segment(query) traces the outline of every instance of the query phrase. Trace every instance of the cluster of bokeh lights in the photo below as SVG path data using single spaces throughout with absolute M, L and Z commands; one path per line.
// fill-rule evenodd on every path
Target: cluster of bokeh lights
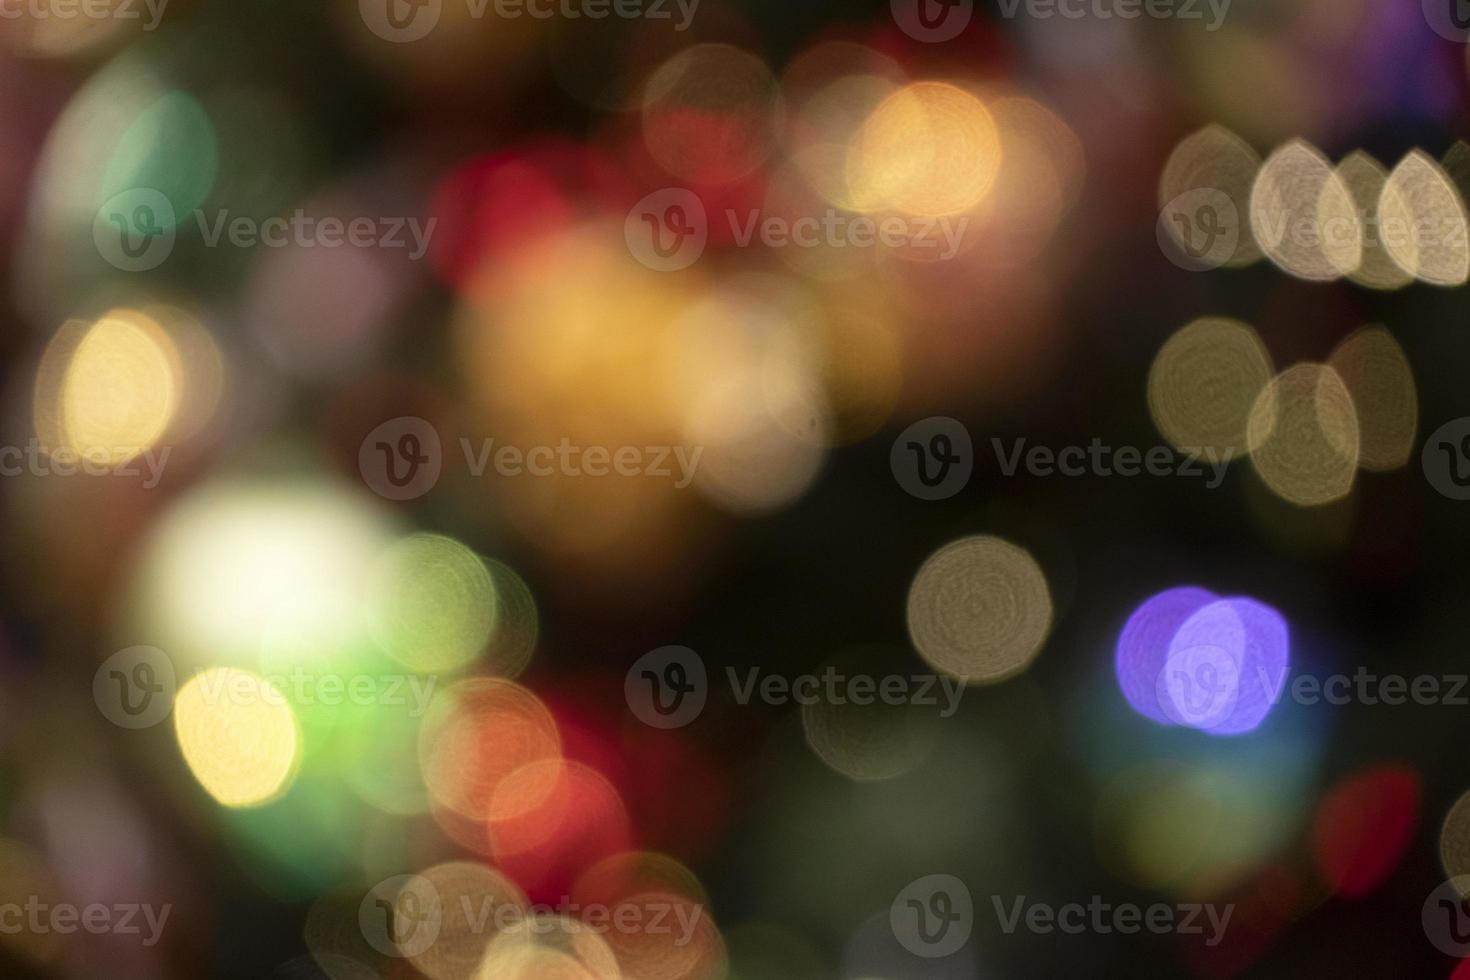
M 1142 603 L 1128 619 L 1116 644 L 1115 669 L 1118 683 L 1130 706 L 1139 714 L 1161 725 L 1189 727 L 1220 736 L 1245 734 L 1259 727 L 1279 700 L 1287 680 L 1290 658 L 1289 634 L 1285 620 L 1272 608 L 1248 597 L 1222 598 L 1203 588 L 1187 586 L 1165 590 Z

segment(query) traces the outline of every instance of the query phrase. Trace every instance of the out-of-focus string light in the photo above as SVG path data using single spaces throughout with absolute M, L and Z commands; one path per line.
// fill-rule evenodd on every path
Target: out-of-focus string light
M 1459 797 L 1446 814 L 1442 823 L 1439 836 L 1439 850 L 1442 866 L 1447 876 L 1453 879 L 1470 874 L 1470 791 Z
M 334 485 L 310 479 L 292 482 L 221 477 L 190 493 L 161 519 L 146 542 L 135 579 L 137 592 L 130 611 L 135 625 L 173 657 L 198 664 L 256 663 L 267 627 L 287 636 L 332 637 L 332 649 L 349 649 L 360 631 L 355 621 L 341 618 L 342 594 L 355 597 L 363 572 L 390 540 L 380 515 L 359 497 Z
M 1307 142 L 1297 139 L 1283 145 L 1270 155 L 1256 175 L 1251 191 L 1250 222 L 1254 238 L 1274 264 L 1291 275 L 1310 281 L 1331 281 L 1357 270 L 1362 263 L 1363 227 L 1352 197 L 1328 160 Z
M 496 599 L 493 580 L 483 561 L 463 544 L 441 535 L 413 534 L 394 543 L 377 559 L 367 575 L 366 602 L 372 635 L 382 650 L 413 671 L 440 674 L 462 669 L 485 649 L 495 629 Z
M 628 851 L 603 857 L 583 871 L 577 878 L 571 890 L 571 898 L 580 905 L 610 907 L 628 896 L 649 892 L 662 892 L 682 895 L 700 905 L 708 905 L 709 899 L 706 890 L 692 870 L 668 854 L 648 851 Z
M 407 883 L 394 900 L 394 911 L 418 927 L 408 931 L 400 950 L 414 967 L 432 980 L 475 980 L 487 946 L 496 940 L 503 926 L 525 921 L 528 914 L 528 900 L 513 880 L 498 870 L 473 861 L 450 861 L 425 869 Z
M 674 390 L 683 418 L 683 442 L 704 449 L 694 485 L 721 505 L 737 512 L 763 512 L 788 504 L 808 488 L 815 479 L 830 441 L 830 414 L 821 381 L 820 359 L 808 318 L 816 313 L 792 286 L 770 277 L 750 277 L 729 281 L 682 317 L 674 351 Z
M 806 741 L 814 753 L 833 770 L 855 781 L 870 782 L 893 778 L 911 770 L 922 762 L 932 748 L 937 735 L 934 728 L 936 716 L 910 703 L 890 704 L 876 698 L 870 704 L 859 704 L 855 700 L 817 698 L 802 704 L 801 719 Z M 863 676 L 865 667 L 883 663 L 873 652 L 861 651 L 839 656 L 831 665 L 839 676 Z M 884 676 L 880 670 L 868 676 Z
M 764 162 L 773 149 L 779 90 L 770 69 L 753 54 L 727 44 L 699 44 L 682 51 L 658 68 L 646 82 L 642 112 L 644 141 L 651 156 L 670 174 L 701 186 L 727 184 L 748 175 Z
M 1148 379 L 1148 405 L 1156 427 L 1175 447 L 1185 451 L 1213 453 L 1218 459 L 1243 456 L 1247 451 L 1247 426 L 1255 401 L 1273 378 L 1271 358 L 1253 327 L 1229 318 L 1200 318 L 1180 329 L 1162 346 L 1151 366 Z
M 541 980 L 545 978 L 572 980 L 620 980 L 622 975 L 616 957 L 608 943 L 596 930 L 570 916 L 547 913 L 534 913 L 525 919 L 500 931 L 486 949 L 476 974 L 476 980 Z
M 1365 231 L 1363 256 L 1358 268 L 1349 273 L 1350 280 L 1360 285 L 1381 290 L 1399 289 L 1413 282 L 1415 277 L 1407 272 L 1387 249 L 1384 243 L 1384 223 L 1378 207 L 1389 175 L 1386 169 L 1372 156 L 1360 150 L 1350 154 L 1338 164 L 1337 175 L 1353 199 L 1355 207 L 1364 218 Z
M 972 243 L 992 264 L 1013 266 L 1032 261 L 1051 238 L 1059 224 L 1079 199 L 1086 172 L 1085 154 L 1080 140 L 1064 120 L 1043 104 L 1029 97 L 1006 95 L 988 99 L 987 104 L 999 133 L 1001 158 L 994 186 L 984 199 L 976 217 L 984 233 Z
M 585 764 L 559 759 L 543 759 L 518 768 L 497 783 L 485 813 L 490 851 L 496 862 L 534 895 L 564 894 L 579 872 L 599 859 L 627 851 L 631 844 L 631 826 L 625 805 L 619 793 L 603 775 Z
M 1366 326 L 1356 330 L 1338 344 L 1326 362 L 1338 374 L 1350 395 L 1357 413 L 1360 441 L 1359 465 L 1366 471 L 1385 472 L 1405 466 L 1413 451 L 1418 423 L 1418 398 L 1413 373 L 1406 354 L 1390 332 L 1381 326 Z
M 537 762 L 561 759 L 561 739 L 555 720 L 542 702 L 532 692 L 510 681 L 495 679 L 475 679 L 460 682 L 437 693 L 424 720 L 420 744 L 420 757 L 426 785 L 434 798 L 442 805 L 473 821 L 483 821 L 489 814 L 491 801 L 501 783 L 521 768 Z M 518 805 L 530 808 L 555 788 L 555 780 L 549 776 L 539 781 L 518 779 Z M 510 804 L 502 799 L 502 809 Z
M 1024 671 L 1039 653 L 1051 628 L 1053 611 L 1051 595 L 1041 568 L 1026 550 L 997 537 L 977 536 L 957 540 L 936 552 L 926 560 L 911 583 L 907 604 L 908 633 L 921 656 L 934 667 L 973 684 L 994 684 Z
M 940 82 L 914 82 L 886 97 L 869 115 L 850 145 L 846 166 L 849 189 L 859 207 L 867 211 L 895 210 L 914 215 L 943 216 L 966 212 L 979 204 L 993 188 L 1002 161 L 1002 145 L 995 121 L 980 98 L 952 84 Z
M 1385 250 L 1403 270 L 1423 282 L 1440 286 L 1460 286 L 1470 279 L 1470 232 L 1465 205 L 1450 178 L 1430 156 L 1417 149 L 1404 157 L 1394 169 L 1383 186 L 1378 207 Z
M 1230 253 L 1220 256 L 1222 265 L 1242 268 L 1260 259 L 1262 254 L 1251 232 L 1249 221 L 1251 190 L 1262 164 L 1259 154 L 1247 143 L 1225 127 L 1212 124 L 1184 138 L 1171 152 L 1160 178 L 1158 196 L 1160 209 L 1164 216 L 1162 227 L 1176 247 L 1188 254 L 1199 245 L 1189 237 L 1201 219 L 1218 222 L 1220 234 L 1226 232 L 1226 223 L 1236 234 L 1235 244 Z M 1181 225 L 1169 211 L 1176 207 L 1186 222 Z M 1227 210 L 1217 195 L 1231 206 Z
M 134 310 L 114 310 L 91 324 L 71 320 L 56 333 L 42 357 L 35 388 L 34 413 L 37 435 L 48 452 L 67 451 L 100 466 L 117 466 L 151 449 L 167 433 L 181 402 L 181 359 L 168 334 L 153 320 Z
M 1140 605 L 1126 622 L 1115 648 L 1115 673 L 1124 696 L 1136 712 L 1160 724 L 1195 728 L 1214 735 L 1242 734 L 1256 729 L 1274 707 L 1286 682 L 1290 653 L 1288 628 L 1276 610 L 1248 598 L 1221 599 L 1207 590 L 1186 586 L 1163 591 Z
M 720 980 L 728 973 L 728 958 L 723 936 L 707 908 L 682 895 L 662 892 L 645 892 L 622 898 L 610 913 L 615 923 L 623 915 L 624 921 L 651 922 L 656 915 L 667 916 L 669 921 L 681 923 L 681 928 L 658 932 L 649 929 L 611 930 L 604 936 L 615 955 L 622 975 L 627 978 L 650 978 L 654 980 Z
M 1252 462 L 1259 476 L 1279 497 L 1303 507 L 1322 506 L 1345 498 L 1352 490 L 1360 456 L 1360 427 L 1352 396 L 1338 373 L 1328 365 L 1304 363 L 1289 368 L 1272 380 L 1256 400 L 1249 419 L 1248 434 Z
M 177 693 L 173 709 L 175 732 L 184 757 L 199 784 L 223 806 L 237 808 L 261 806 L 281 796 L 294 778 L 301 758 L 298 725 L 285 696 L 267 680 L 251 672 L 231 667 L 216 667 L 195 675 Z
M 1367 770 L 1340 782 L 1322 799 L 1313 824 L 1314 857 L 1320 874 L 1334 892 L 1350 899 L 1367 895 L 1393 873 L 1412 842 L 1418 826 L 1422 781 L 1415 772 L 1401 767 L 1386 767 Z

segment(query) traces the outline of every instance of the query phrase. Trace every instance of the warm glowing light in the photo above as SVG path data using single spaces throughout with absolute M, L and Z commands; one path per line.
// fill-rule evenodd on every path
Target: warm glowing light
M 35 418 L 38 436 L 48 451 L 66 450 L 103 467 L 119 465 L 155 446 L 168 429 L 180 402 L 181 372 L 179 355 L 167 333 L 150 318 L 132 310 L 115 310 L 88 326 L 72 320 L 59 330 L 44 354 L 36 385 Z
M 433 980 L 469 980 L 476 976 L 488 944 L 493 944 L 505 927 L 527 920 L 529 904 L 521 889 L 506 874 L 482 864 L 466 861 L 451 861 L 431 867 L 414 876 L 400 897 L 398 905 L 418 904 L 419 908 L 402 908 L 401 915 L 419 920 L 399 947 L 416 969 Z
M 654 72 L 646 83 L 643 111 L 644 141 L 651 155 L 668 173 L 695 183 L 709 185 L 725 184 L 745 176 L 762 163 L 771 150 L 774 140 L 773 119 L 779 94 L 774 76 L 761 60 L 750 53 L 726 44 L 698 44 L 681 51 Z
M 471 820 L 482 821 L 490 814 L 491 801 L 502 781 L 518 770 L 533 763 L 561 758 L 561 737 L 549 710 L 529 690 L 504 679 L 476 679 L 461 682 L 437 694 L 424 721 L 420 743 L 420 756 L 426 785 L 438 803 Z M 523 778 L 517 784 L 521 791 L 516 801 L 518 806 L 533 807 L 542 795 L 550 792 L 555 781 L 549 779 L 536 783 Z
M 1254 237 L 1268 257 L 1283 270 L 1305 280 L 1324 281 L 1335 280 L 1360 268 L 1363 251 L 1363 227 L 1351 194 L 1326 158 L 1310 144 L 1297 139 L 1278 148 L 1263 164 L 1253 184 L 1250 207 L 1250 221 Z
M 542 912 L 534 914 L 500 931 L 487 948 L 477 975 L 477 980 L 508 980 L 519 977 L 525 980 L 539 980 L 550 977 L 565 977 L 569 980 L 620 980 L 621 975 L 616 957 L 606 940 L 593 928 L 568 916 Z
M 1338 373 L 1351 396 L 1357 413 L 1360 438 L 1360 466 L 1365 470 L 1385 472 L 1405 466 L 1413 451 L 1418 423 L 1418 396 L 1413 374 L 1407 356 L 1389 331 L 1380 326 L 1367 326 L 1354 331 L 1335 348 L 1328 360 L 1328 365 Z
M 387 544 L 379 514 L 357 496 L 331 485 L 312 481 L 244 481 L 224 477 L 193 492 L 163 518 L 146 545 L 138 577 L 139 593 L 134 611 L 139 627 L 172 655 L 199 663 L 255 663 L 265 636 L 332 638 L 329 651 L 351 647 L 359 632 L 355 617 L 342 617 L 343 597 L 357 598 L 363 572 Z
M 1181 140 L 1169 157 L 1160 178 L 1158 198 L 1161 211 L 1165 213 L 1164 227 L 1175 245 L 1181 249 L 1196 247 L 1197 243 L 1185 240 L 1185 228 L 1168 213 L 1171 207 L 1184 209 L 1183 214 L 1191 222 L 1198 221 L 1200 207 L 1212 206 L 1222 233 L 1235 232 L 1236 240 L 1232 251 L 1221 257 L 1225 266 L 1244 267 L 1260 259 L 1261 253 L 1249 226 L 1251 189 L 1261 165 L 1261 157 L 1244 140 L 1223 127 L 1212 124 Z M 1211 191 L 1220 194 L 1231 205 L 1225 214 Z
M 921 567 L 910 588 L 907 607 L 908 632 L 919 654 L 934 667 L 974 684 L 997 683 L 1025 670 L 1040 651 L 1052 625 L 1052 599 L 1042 570 L 1027 551 L 996 537 L 976 536 L 953 542 L 932 555 Z
M 818 698 L 802 703 L 801 718 L 806 741 L 816 755 L 833 770 L 858 782 L 883 781 L 910 771 L 927 757 L 936 740 L 937 711 L 909 703 L 891 704 L 876 698 L 866 705 L 853 698 Z M 878 651 L 861 651 L 840 656 L 833 664 L 835 675 L 848 677 L 867 676 L 881 677 L 895 673 L 891 662 Z
M 1359 423 L 1351 394 L 1338 373 L 1327 365 L 1301 363 L 1288 369 L 1272 381 L 1256 400 L 1248 424 L 1248 440 L 1252 450 L 1252 462 L 1264 482 L 1279 496 L 1302 507 L 1319 506 L 1342 499 L 1351 492 L 1359 460 Z
M 888 96 L 867 118 L 850 148 L 847 164 L 849 188 L 864 210 L 894 209 L 912 214 L 938 216 L 956 214 L 977 206 L 990 191 L 1000 169 L 1002 153 L 1000 134 L 988 109 L 979 98 L 951 84 L 919 81 Z
M 256 807 L 271 802 L 283 794 L 295 776 L 300 749 L 297 722 L 283 694 L 268 681 L 249 671 L 218 666 L 194 676 L 177 693 L 173 710 L 175 731 L 182 753 L 196 779 L 219 803 L 232 808 Z
M 1177 332 L 1162 346 L 1150 369 L 1148 381 L 1148 405 L 1159 432 L 1182 452 L 1211 453 L 1216 460 L 1244 456 L 1247 450 L 1247 426 L 1253 404 L 1272 379 L 1271 358 L 1255 331 L 1247 324 L 1225 318 L 1205 318 L 1194 321 Z
M 728 962 L 724 941 L 707 908 L 681 895 L 661 892 L 647 892 L 622 899 L 611 911 L 612 921 L 624 920 L 639 923 L 651 923 L 656 915 L 679 924 L 676 928 L 660 931 L 644 928 L 609 930 L 604 936 L 616 957 L 622 976 L 630 978 L 656 978 L 660 980 L 719 980 L 727 974 Z
M 1337 169 L 1338 176 L 1353 198 L 1354 206 L 1365 219 L 1365 228 L 1371 232 L 1365 235 L 1363 256 L 1359 267 L 1348 274 L 1354 283 L 1375 289 L 1390 290 L 1401 288 L 1413 282 L 1415 278 L 1403 268 L 1384 244 L 1384 229 L 1379 204 L 1388 176 L 1387 170 L 1372 156 L 1362 151 L 1355 151 L 1342 160 Z
M 462 668 L 484 650 L 495 627 L 496 598 L 492 579 L 483 561 L 463 544 L 441 535 L 415 534 L 399 540 L 382 554 L 369 572 L 366 601 L 373 636 L 382 650 L 409 668 L 422 673 L 444 673 Z
M 1441 862 L 1447 877 L 1454 878 L 1470 874 L 1470 791 L 1458 798 L 1446 815 L 1441 828 L 1439 842 Z
M 1439 286 L 1458 286 L 1470 279 L 1470 236 L 1465 205 L 1450 178 L 1430 156 L 1416 149 L 1404 157 L 1385 181 L 1378 206 L 1384 248 L 1397 264 L 1420 281 Z

